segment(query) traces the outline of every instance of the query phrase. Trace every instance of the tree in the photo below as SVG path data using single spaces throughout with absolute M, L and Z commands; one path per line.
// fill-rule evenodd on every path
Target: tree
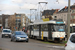
M 11 26 L 11 30 L 14 31 L 15 29 L 14 28 L 16 24 L 15 18 L 14 15 L 11 15 L 8 19 L 8 24 L 10 28 Z
M 48 13 L 46 13 L 45 16 L 45 18 L 49 18 L 49 20 L 52 20 L 53 19 L 51 15 Z

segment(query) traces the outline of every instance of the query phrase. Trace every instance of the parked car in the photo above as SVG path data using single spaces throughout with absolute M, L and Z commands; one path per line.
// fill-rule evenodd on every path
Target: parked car
M 65 45 L 65 50 L 75 50 L 75 33 L 71 33 L 69 38 L 66 44 Z
M 19 41 L 24 41 L 28 42 L 29 40 L 29 39 L 26 33 L 22 31 L 17 31 L 13 32 L 13 34 L 11 36 L 11 41 L 16 41 L 14 42 Z
M 11 38 L 12 31 L 9 29 L 3 29 L 2 32 L 2 38 L 7 36 L 7 37 Z

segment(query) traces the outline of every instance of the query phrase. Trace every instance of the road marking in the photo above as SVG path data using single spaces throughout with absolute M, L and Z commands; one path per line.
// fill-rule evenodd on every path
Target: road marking
M 45 47 L 52 48 L 66 48 L 63 46 L 47 46 Z

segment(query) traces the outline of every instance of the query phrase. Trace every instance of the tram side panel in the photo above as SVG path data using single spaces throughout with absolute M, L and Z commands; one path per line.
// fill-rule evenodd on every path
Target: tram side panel
M 41 39 L 43 40 L 47 40 L 48 36 L 48 24 L 41 24 Z
M 35 30 L 34 29 L 34 33 L 33 36 L 38 37 L 39 37 L 39 31 Z
M 48 31 L 41 31 L 41 38 L 42 36 L 48 38 Z M 42 35 L 42 34 L 44 34 Z M 43 33 L 42 33 L 43 32 Z

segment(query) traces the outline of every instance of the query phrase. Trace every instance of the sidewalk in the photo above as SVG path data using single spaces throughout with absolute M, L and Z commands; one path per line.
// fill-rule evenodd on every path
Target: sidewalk
M 1 47 L 0 46 L 0 50 L 9 50 L 9 49 Z

